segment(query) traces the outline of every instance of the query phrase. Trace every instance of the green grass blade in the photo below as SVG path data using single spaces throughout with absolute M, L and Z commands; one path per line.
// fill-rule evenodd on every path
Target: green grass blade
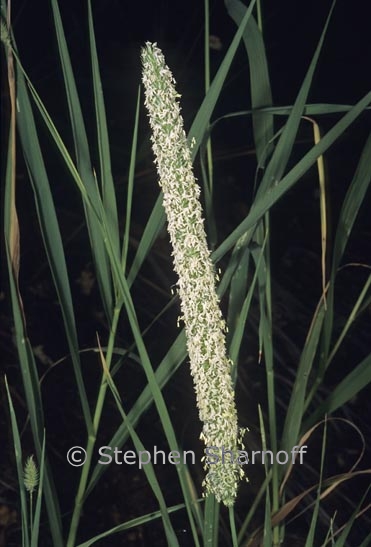
M 341 344 L 345 338 L 349 331 L 352 325 L 359 314 L 362 307 L 364 308 L 365 301 L 371 285 L 371 274 L 366 281 L 358 297 L 356 302 L 353 307 L 337 340 L 329 356 L 326 364 L 326 368 L 330 365 Z
M 33 439 L 38 461 L 42 461 L 42 441 L 44 433 L 44 422 L 42 408 L 42 403 L 38 380 L 36 363 L 35 363 L 31 346 L 26 334 L 23 322 L 21 308 L 12 274 L 9 272 L 13 320 L 14 320 L 15 343 L 17 348 L 24 388 L 27 406 L 29 414 Z M 51 471 L 48 465 L 46 464 L 44 478 L 44 492 L 49 521 L 49 528 L 55 547 L 63 547 L 63 542 L 59 503 Z
M 264 530 L 263 534 L 264 542 L 264 546 L 271 547 L 277 544 L 273 543 L 273 538 L 271 520 L 271 515 L 272 511 L 271 507 L 270 494 L 269 487 L 266 491 L 265 501 L 264 524 Z
M 158 386 L 162 389 L 184 361 L 187 354 L 186 350 L 184 329 L 182 330 L 173 344 L 169 349 L 167 353 L 156 370 L 155 375 Z M 153 393 L 150 384 L 147 384 L 143 391 L 127 415 L 133 428 L 135 428 L 141 417 L 153 403 L 154 399 Z M 184 483 L 184 488 L 190 501 L 189 505 L 196 521 L 198 527 L 202 529 L 202 524 L 203 518 L 200 510 L 199 503 L 195 504 L 193 493 L 195 489 L 191 482 L 190 473 L 185 465 L 182 474 L 181 479 Z M 124 445 L 129 436 L 129 432 L 125 423 L 123 422 L 107 445 L 120 448 Z M 86 496 L 90 494 L 102 475 L 106 470 L 106 466 L 99 465 L 97 464 L 93 471 L 88 485 L 86 491 Z
M 76 547 L 89 547 L 100 540 L 109 537 L 114 534 L 134 528 L 140 527 L 161 518 L 161 511 L 156 511 L 130 520 L 100 534 L 82 543 L 77 545 Z M 184 504 L 179 504 L 175 506 L 168 507 L 168 513 L 170 514 L 178 511 L 184 508 Z
M 369 546 L 371 542 L 371 531 L 364 540 L 359 546 L 360 547 L 369 547 Z
M 201 164 L 201 169 L 204 193 L 205 215 L 206 226 L 210 248 L 213 249 L 215 247 L 217 239 L 217 233 L 216 222 L 213 203 L 214 183 L 214 175 L 212 149 L 212 142 L 209 132 L 209 137 L 206 143 L 206 147 L 207 167 L 205 164 L 202 153 L 200 154 Z M 204 35 L 204 62 L 205 94 L 207 93 L 210 87 L 210 11 L 209 0 L 204 0 L 204 20 L 205 24 Z
M 37 497 L 35 509 L 35 513 L 33 521 L 32 530 L 31 543 L 31 547 L 39 547 L 39 536 L 40 524 L 41 512 L 43 496 L 43 487 L 45 472 L 45 431 L 44 429 L 43 445 L 42 443 L 41 458 L 39 468 L 39 483 L 37 491 Z
M 110 149 L 105 108 L 97 53 L 91 4 L 91 0 L 88 0 L 88 21 L 89 31 L 90 51 L 92 66 L 93 84 L 97 133 L 97 138 L 99 154 L 100 175 L 100 179 L 102 187 L 102 197 L 103 205 L 106 215 L 108 226 L 113 248 L 118 255 L 119 253 L 119 227 L 115 189 L 111 167 Z
M 267 214 L 263 222 L 260 223 L 254 235 L 254 239 L 263 250 L 259 253 L 259 248 L 252 250 L 252 256 L 256 265 L 258 283 L 259 305 L 260 312 L 259 329 L 259 345 L 260 353 L 263 357 L 266 374 L 266 385 L 268 404 L 269 438 L 271 449 L 275 455 L 278 450 L 277 427 L 276 407 L 275 384 L 273 336 L 272 306 L 270 257 L 269 250 L 269 219 Z M 271 511 L 276 512 L 279 508 L 279 465 L 275 459 L 272 468 L 272 488 Z M 273 531 L 274 542 L 277 543 L 279 539 L 278 535 L 279 531 L 277 527 Z
M 167 507 L 159 484 L 155 472 L 152 462 L 150 462 L 142 467 L 149 483 L 149 484 L 158 502 L 168 543 L 177 547 L 179 544 L 174 530 L 170 520 Z M 143 453 L 145 452 L 145 448 L 129 419 L 122 406 L 120 397 L 117 389 L 108 370 L 102 351 L 101 353 L 101 357 L 103 368 L 103 372 L 115 401 L 117 407 L 123 420 L 126 424 L 137 454 Z
M 41 151 L 32 110 L 22 72 L 20 69 L 17 73 L 17 82 L 19 111 L 17 121 L 24 155 L 27 165 L 34 194 L 40 227 L 50 268 L 60 304 L 72 361 L 85 421 L 87 428 L 91 427 L 91 416 L 80 365 L 75 319 L 72 298 L 62 240 L 48 178 Z
M 333 338 L 334 306 L 334 295 L 336 279 L 341 261 L 359 211 L 364 201 L 371 182 L 371 172 L 369 168 L 371 160 L 371 133 L 365 144 L 355 173 L 343 202 L 336 231 L 329 285 L 328 292 L 326 297 L 327 305 L 327 311 L 324 324 L 321 349 L 320 353 L 321 357 L 316 377 L 312 388 L 306 402 L 307 406 L 312 399 L 318 387 L 321 383 L 326 370 L 330 364 L 342 340 L 345 336 L 357 312 L 357 304 L 350 315 L 342 332 L 335 343 L 332 349 L 330 349 Z M 362 308 L 366 303 L 365 296 L 367 289 L 367 281 L 358 302 L 358 308 Z
M 165 223 L 166 216 L 162 204 L 162 192 L 157 199 L 143 233 L 128 276 L 128 283 L 130 287 L 135 280 L 139 271 L 149 252 L 161 231 Z
M 254 515 L 258 509 L 263 498 L 268 488 L 271 478 L 271 471 L 266 476 L 265 480 L 261 484 L 258 492 L 256 495 L 248 512 L 240 527 L 238 539 L 241 545 L 243 540 L 246 536 L 247 532 L 246 532 Z
M 192 157 L 194 158 L 200 145 L 202 139 L 206 132 L 213 111 L 218 100 L 227 75 L 248 22 L 256 2 L 256 0 L 253 0 L 248 7 L 239 27 L 211 85 L 196 115 L 188 136 L 188 143 L 195 141 L 192 150 Z
M 184 331 L 182 330 L 155 372 L 156 382 L 161 389 L 164 386 L 184 360 L 186 356 L 185 339 Z M 139 421 L 142 415 L 154 401 L 153 387 L 150 382 L 145 388 L 128 414 L 128 418 L 134 428 Z M 201 519 L 198 507 L 193 504 L 192 492 L 189 486 L 189 473 L 185 470 L 181 475 L 181 479 L 191 505 L 191 509 L 199 525 Z M 128 438 L 129 434 L 126 424 L 123 423 L 109 442 L 109 446 L 114 446 L 121 448 Z M 103 466 L 97 464 L 93 471 L 87 490 L 87 495 L 90 493 L 105 470 Z M 172 442 L 171 446 L 171 450 L 177 450 L 177 446 L 172 428 L 166 425 L 168 438 Z
M 23 457 L 21 444 L 18 426 L 14 408 L 6 376 L 5 377 L 5 385 L 7 396 L 10 415 L 11 425 L 13 440 L 17 473 L 20 501 L 20 507 L 22 527 L 22 547 L 30 547 L 29 525 L 27 495 L 24 483 L 23 464 Z
M 121 258 L 123 272 L 126 272 L 127 266 L 127 259 L 130 233 L 131 217 L 133 193 L 135 170 L 137 145 L 140 108 L 140 102 L 141 96 L 140 89 L 139 87 L 138 92 L 136 111 L 132 143 L 130 160 L 128 182 L 126 194 L 126 205 L 125 226 L 123 239 L 122 260 Z
M 271 521 L 272 513 L 272 508 L 270 490 L 267 484 L 265 492 L 265 501 L 264 524 L 264 532 L 263 530 L 264 538 L 264 544 L 270 547 L 272 546 L 272 525 Z M 266 435 L 264 421 L 262 410 L 259 403 L 258 408 L 259 418 L 260 430 L 262 445 L 262 450 L 266 452 L 267 448 Z M 265 473 L 267 478 L 270 472 L 268 468 L 268 463 L 266 459 L 265 464 Z
M 148 383 L 150 387 L 155 405 L 161 419 L 165 435 L 171 451 L 178 450 L 178 445 L 167 406 L 164 399 L 149 357 L 140 329 L 135 309 L 130 293 L 128 284 L 122 273 L 120 263 L 113 262 L 114 274 L 124 303 L 131 329 Z M 178 468 L 178 473 L 179 479 L 186 505 L 189 520 L 194 540 L 198 546 L 198 537 L 193 515 L 193 499 L 188 482 L 188 475 L 184 471 L 185 466 L 181 464 Z
M 251 101 L 253 112 L 261 107 L 268 107 L 272 105 L 272 96 L 264 43 L 261 31 L 259 29 L 254 17 L 250 17 L 243 35 L 243 39 L 249 60 L 250 86 L 251 92 Z M 268 146 L 273 136 L 273 115 L 269 112 L 265 113 L 253 113 L 252 117 L 254 137 L 256 153 L 259 165 L 263 165 L 265 157 L 269 151 Z M 238 0 L 227 0 L 225 3 L 229 14 L 239 27 L 247 7 Z
M 216 501 L 214 495 L 208 495 L 205 501 L 204 523 L 203 530 L 203 534 L 204 546 L 218 547 L 218 525 L 219 521 L 220 505 Z
M 226 267 L 217 289 L 218 295 L 220 299 L 227 291 L 233 281 L 233 277 L 236 272 L 241 265 L 240 261 L 240 257 L 239 250 L 250 245 L 251 237 L 251 233 L 249 234 L 245 233 L 237 242 L 231 254 L 227 267 Z M 232 311 L 231 319 L 233 320 L 233 309 Z
M 302 118 L 306 102 L 325 37 L 330 20 L 336 1 L 334 0 L 332 5 L 318 44 L 313 57 L 290 114 L 281 135 L 266 169 L 260 186 L 258 190 L 258 195 L 264 194 L 273 184 L 277 184 L 281 179 L 286 168 L 294 144 L 297 137 L 298 128 Z
M 339 220 L 334 243 L 333 262 L 332 268 L 334 272 L 338 267 L 341 261 L 359 211 L 363 203 L 371 182 L 371 133 L 370 133 L 363 149 L 355 174 L 345 197 L 342 208 L 340 213 Z
M 336 541 L 334 547 L 346 547 L 348 537 L 355 522 L 358 514 L 362 507 L 363 503 L 371 489 L 371 484 L 366 490 L 356 507 L 341 534 Z M 363 543 L 358 547 L 362 547 Z M 371 540 L 371 533 L 369 537 Z
M 290 400 L 287 412 L 283 430 L 281 448 L 288 452 L 296 445 L 300 433 L 305 406 L 305 401 L 306 393 L 309 377 L 317 350 L 322 330 L 325 313 L 324 303 L 322 299 L 315 312 L 300 359 Z
M 96 219 L 100 222 L 102 222 L 102 211 L 101 202 L 98 202 L 98 206 L 95 206 L 86 190 L 86 188 L 65 145 L 41 99 L 29 78 L 22 65 L 16 51 L 13 48 L 13 53 L 17 63 L 18 74 L 22 76 L 27 84 L 27 86 L 34 101 L 50 134 L 53 139 L 70 174 L 81 194 L 85 204 L 93 211 Z
M 101 200 L 90 157 L 89 147 L 79 100 L 69 54 L 65 37 L 57 0 L 51 0 L 59 53 L 63 74 L 67 100 L 70 116 L 70 121 L 73 135 L 77 165 L 78 170 L 87 192 L 96 210 L 101 210 Z M 85 214 L 91 242 L 91 249 L 93 254 L 97 278 L 107 318 L 110 322 L 113 311 L 113 300 L 110 268 L 101 230 L 94 214 L 84 201 Z M 107 219 L 106 226 L 110 225 Z M 110 244 L 115 245 L 113 240 Z
M 184 330 L 182 330 L 155 371 L 156 380 L 161 390 L 170 379 L 179 367 L 184 361 L 187 355 L 186 348 L 185 335 Z M 153 402 L 153 395 L 149 385 L 146 386 L 128 414 L 128 419 L 135 428 L 141 417 L 149 408 Z M 125 423 L 121 425 L 109 442 L 109 446 L 116 446 L 120 449 L 128 439 L 128 431 Z M 87 495 L 91 492 L 102 474 L 105 470 L 105 466 L 100 465 L 96 465 L 93 471 L 87 490 Z
M 9 277 L 10 297 L 14 327 L 14 339 L 17 350 L 22 378 L 26 400 L 27 409 L 29 413 L 32 432 L 38 461 L 41 461 L 41 451 L 44 423 L 40 390 L 37 369 L 31 347 L 27 335 L 23 313 L 23 306 L 9 254 L 9 242 L 10 220 L 9 215 L 11 200 L 11 154 L 9 154 L 7 162 L 4 199 L 5 205 L 5 224 L 4 228 L 6 253 Z M 62 528 L 58 500 L 55 490 L 50 469 L 47 469 L 45 480 L 45 493 L 51 533 L 55 547 L 62 547 Z M 12 144 L 9 139 L 9 147 Z
M 327 426 L 327 422 L 325 419 L 324 426 L 324 430 L 323 434 L 321 455 L 320 468 L 320 473 L 317 490 L 317 494 L 313 512 L 311 522 L 310 528 L 308 534 L 306 538 L 305 547 L 313 547 L 315 538 L 315 534 L 317 527 L 318 520 L 320 508 L 322 482 L 323 480 L 323 473 L 326 450 Z
M 254 110 L 251 109 L 227 113 L 214 120 L 210 127 L 209 131 L 212 131 L 217 124 L 224 120 L 227 120 L 244 116 L 250 116 L 254 113 L 262 115 L 267 114 L 271 114 L 275 116 L 289 116 L 293 109 L 293 105 L 288 106 L 283 106 L 261 107 Z M 311 116 L 324 116 L 332 114 L 339 114 L 348 112 L 352 109 L 354 105 L 350 105 L 326 103 L 309 104 L 311 103 L 305 105 L 303 114 L 308 117 Z M 366 107 L 365 110 L 370 110 L 371 107 Z
M 238 362 L 238 358 L 243 336 L 245 329 L 247 317 L 255 286 L 256 276 L 256 271 L 253 280 L 246 295 L 250 254 L 250 249 L 247 247 L 237 251 L 239 255 L 237 259 L 239 264 L 234 273 L 231 280 L 229 295 L 227 324 L 228 326 L 227 341 L 229 355 L 234 365 L 234 379 L 235 381 L 236 367 Z M 236 249 L 232 251 L 235 253 Z
M 319 383 L 323 374 L 328 365 L 328 357 L 330 348 L 333 324 L 334 292 L 336 278 L 341 261 L 359 211 L 363 203 L 371 182 L 371 132 L 365 144 L 355 173 L 343 202 L 336 231 L 334 245 L 329 287 L 327 298 L 327 304 L 328 310 L 324 327 L 323 347 L 322 354 L 323 356 L 318 376 Z
M 258 198 L 254 202 L 248 215 L 224 241 L 212 255 L 215 262 L 225 255 L 235 244 L 241 236 L 253 229 L 262 216 L 289 190 L 294 186 L 316 161 L 319 156 L 325 153 L 328 148 L 337 141 L 344 132 L 368 106 L 371 101 L 371 92 L 369 92 L 344 115 L 323 137 L 318 144 L 305 154 L 303 158 L 284 176 L 277 186 L 273 187 L 263 194 L 261 192 Z
M 238 547 L 238 543 L 236 526 L 235 517 L 234 507 L 232 506 L 233 507 L 229 507 L 229 518 L 231 534 L 232 543 L 233 547 Z
M 233 249 L 230 262 L 227 266 L 223 276 L 223 286 L 227 289 L 226 281 L 228 278 L 228 283 L 230 290 L 228 297 L 228 308 L 227 323 L 228 327 L 227 340 L 229 342 L 233 335 L 235 328 L 237 328 L 243 299 L 245 298 L 247 288 L 250 262 L 251 254 L 249 246 L 243 241 Z M 231 269 L 230 276 L 227 271 Z M 218 290 L 220 290 L 220 286 L 219 284 Z
M 324 402 L 320 404 L 316 410 L 304 424 L 304 429 L 306 430 L 325 414 L 330 414 L 353 398 L 354 396 L 371 383 L 371 355 L 368 355 L 333 389 L 330 395 L 326 398 Z

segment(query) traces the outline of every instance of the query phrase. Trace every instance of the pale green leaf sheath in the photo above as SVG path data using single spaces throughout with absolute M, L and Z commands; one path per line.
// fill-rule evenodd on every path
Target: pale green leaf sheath
M 178 290 L 187 339 L 187 346 L 200 416 L 203 426 L 201 435 L 206 447 L 218 447 L 212 452 L 220 457 L 218 463 L 213 463 L 217 458 L 205 457 L 205 467 L 207 474 L 204 483 L 206 494 L 212 493 L 227 506 L 233 505 L 237 493 L 238 483 L 243 474 L 241 466 L 233 462 L 228 454 L 222 459 L 223 450 L 231 450 L 237 460 L 239 440 L 239 431 L 231 375 L 231 362 L 226 355 L 225 338 L 225 324 L 220 310 L 215 284 L 215 274 L 207 244 L 199 198 L 200 190 L 193 174 L 191 156 L 184 129 L 174 79 L 157 44 L 147 43 L 142 51 L 143 79 L 145 90 L 145 104 L 148 110 L 152 134 L 151 138 L 158 173 L 164 197 L 163 202 L 167 217 L 169 234 L 173 248 L 174 268 L 178 276 Z

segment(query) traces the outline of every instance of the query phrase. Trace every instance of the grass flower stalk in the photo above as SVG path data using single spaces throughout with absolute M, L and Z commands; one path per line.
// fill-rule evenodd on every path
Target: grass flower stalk
M 240 440 L 240 434 L 231 375 L 231 360 L 227 357 L 225 338 L 226 326 L 222 316 L 216 291 L 216 277 L 207 243 L 201 206 L 199 198 L 200 190 L 193 173 L 191 155 L 185 133 L 174 79 L 166 63 L 162 52 L 155 44 L 147 43 L 142 51 L 143 77 L 145 92 L 145 104 L 148 112 L 152 133 L 151 140 L 168 223 L 168 230 L 173 249 L 174 268 L 178 276 L 177 286 L 181 304 L 182 319 L 185 325 L 187 345 L 200 419 L 203 425 L 201 436 L 206 448 L 214 447 L 213 454 L 219 454 L 218 458 L 205 456 L 204 460 L 206 473 L 204 484 L 206 494 L 212 493 L 227 506 L 232 506 L 236 498 L 239 480 L 244 476 L 241 466 L 236 462 Z

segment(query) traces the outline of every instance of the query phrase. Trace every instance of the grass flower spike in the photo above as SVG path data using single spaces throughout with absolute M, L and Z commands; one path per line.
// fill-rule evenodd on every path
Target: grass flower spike
M 24 470 L 24 484 L 27 491 L 32 494 L 38 485 L 39 477 L 38 469 L 32 455 L 26 459 Z
M 152 133 L 151 137 L 156 164 L 164 197 L 163 202 L 168 222 L 168 229 L 173 249 L 174 268 L 178 276 L 178 292 L 180 296 L 182 315 L 185 325 L 190 366 L 195 388 L 200 419 L 203 425 L 201 437 L 207 447 L 216 447 L 220 456 L 216 464 L 205 458 L 206 477 L 204 483 L 206 494 L 212 493 L 227 506 L 234 505 L 239 481 L 243 474 L 242 467 L 227 454 L 223 462 L 221 457 L 222 451 L 230 450 L 236 460 L 239 442 L 239 431 L 231 375 L 231 363 L 226 354 L 225 339 L 225 324 L 220 310 L 215 284 L 215 274 L 207 244 L 199 198 L 200 190 L 193 173 L 191 156 L 184 129 L 174 79 L 157 44 L 147 43 L 142 51 L 143 81 L 145 92 L 145 104 L 148 110 Z

